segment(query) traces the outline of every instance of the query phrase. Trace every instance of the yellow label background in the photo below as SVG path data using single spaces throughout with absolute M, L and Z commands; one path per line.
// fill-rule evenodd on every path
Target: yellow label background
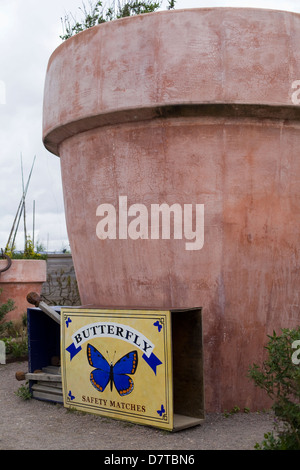
M 68 309 L 64 308 L 61 312 L 62 320 L 62 348 L 61 352 L 64 406 L 105 416 L 172 430 L 173 426 L 173 401 L 172 378 L 171 343 L 171 316 L 169 311 L 109 310 L 100 310 Z M 120 358 L 134 350 L 138 351 L 138 363 L 136 371 L 133 375 L 127 374 L 134 380 L 134 390 L 126 396 L 120 396 L 114 385 L 112 391 L 109 383 L 103 392 L 99 392 L 92 384 L 90 380 L 90 374 L 96 367 L 90 366 L 87 357 L 87 349 L 88 344 L 92 345 L 106 358 L 107 362 L 115 364 Z M 154 344 L 153 354 L 163 363 L 156 367 L 156 374 L 143 358 L 143 351 L 131 344 L 121 339 L 106 337 L 89 338 L 82 346 L 81 351 L 70 360 L 70 354 L 66 349 L 72 342 L 72 336 L 81 328 L 97 322 L 117 323 L 133 328 L 142 334 Z M 154 323 L 158 321 L 162 327 L 160 332 Z M 66 322 L 68 318 L 72 320 L 66 328 Z M 163 411 L 161 417 L 158 411 Z

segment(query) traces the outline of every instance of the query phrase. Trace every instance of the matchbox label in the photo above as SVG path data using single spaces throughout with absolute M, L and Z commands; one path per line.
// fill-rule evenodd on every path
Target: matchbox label
M 147 424 L 166 429 L 172 429 L 173 423 L 172 369 L 171 356 L 170 326 L 171 319 L 169 311 L 135 311 L 127 310 L 117 311 L 101 310 L 69 309 L 63 308 L 62 313 L 62 373 L 64 406 L 143 424 Z

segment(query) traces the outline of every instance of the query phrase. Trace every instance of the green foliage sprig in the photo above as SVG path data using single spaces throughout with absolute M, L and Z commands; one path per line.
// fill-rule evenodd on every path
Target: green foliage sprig
M 269 338 L 266 348 L 268 352 L 268 358 L 263 363 L 261 367 L 254 363 L 249 369 L 249 377 L 254 380 L 255 385 L 263 389 L 274 402 L 272 406 L 275 416 L 274 432 L 265 433 L 265 439 L 261 445 L 257 444 L 256 448 L 266 450 L 300 450 L 300 364 L 293 363 L 292 357 L 294 352 L 292 345 L 295 341 L 300 340 L 300 327 L 293 329 L 282 329 L 282 333 L 278 336 L 275 331 Z
M 25 246 L 24 251 L 25 252 L 16 252 L 14 247 L 5 250 L 5 254 L 7 254 L 10 258 L 15 259 L 37 259 L 35 260 L 47 259 L 47 255 L 43 254 L 43 255 L 35 251 L 33 243 L 30 237 L 27 237 Z
M 11 321 L 9 322 L 5 321 L 5 317 L 8 313 L 16 308 L 15 303 L 12 299 L 8 299 L 5 303 L 0 304 L 0 338 L 4 332 L 10 327 L 12 326 L 12 322 Z M 2 290 L 4 289 L 0 289 L 0 295 L 1 297 Z
M 150 0 L 140 1 L 133 0 L 121 1 L 119 0 L 117 6 L 115 0 L 107 9 L 103 6 L 102 1 L 93 2 L 90 0 L 88 7 L 84 4 L 79 9 L 83 15 L 82 21 L 77 21 L 75 17 L 71 14 L 66 14 L 64 18 L 61 19 L 64 33 L 60 38 L 65 40 L 87 29 L 100 24 L 117 19 L 142 14 L 149 13 L 157 11 L 160 8 L 162 1 L 155 2 Z M 175 7 L 176 0 L 168 0 L 167 10 L 174 9 Z
M 25 385 L 21 385 L 15 393 L 15 395 L 22 399 L 23 400 L 29 400 L 33 397 L 32 396 L 29 386 L 28 382 L 27 381 Z

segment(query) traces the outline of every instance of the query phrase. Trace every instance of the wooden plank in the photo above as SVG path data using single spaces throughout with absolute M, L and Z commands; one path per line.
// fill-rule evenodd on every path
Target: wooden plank
M 52 374 L 59 375 L 61 374 L 61 368 L 56 366 L 52 366 L 51 365 L 47 366 L 43 368 L 42 367 L 42 371 L 48 374 Z
M 53 387 L 57 388 L 58 389 L 62 389 L 62 382 L 60 381 L 61 382 L 51 381 L 38 381 L 37 383 L 38 385 L 47 386 L 47 385 Z
M 55 387 L 54 387 L 47 385 L 34 384 L 32 387 L 33 392 L 34 391 L 38 391 L 52 394 L 62 396 L 62 391 L 61 391 Z
M 53 394 L 45 392 L 38 391 L 34 391 L 33 394 L 33 398 L 34 398 L 46 401 L 50 401 L 63 404 L 63 396 Z
M 56 374 L 38 373 L 26 373 L 25 375 L 25 379 L 27 380 L 31 380 L 36 381 L 40 380 L 52 382 L 61 382 L 62 380 L 61 376 L 60 374 Z
M 63 403 L 63 395 L 62 390 L 59 389 L 55 387 L 49 385 L 45 385 L 35 384 L 32 387 L 32 392 L 33 398 L 36 398 L 47 401 L 53 401 L 59 403 Z

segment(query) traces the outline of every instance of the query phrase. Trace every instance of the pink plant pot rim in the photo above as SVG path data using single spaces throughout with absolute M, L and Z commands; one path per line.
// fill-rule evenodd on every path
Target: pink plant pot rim
M 240 8 L 204 8 L 157 12 L 118 20 L 93 27 L 67 40 L 54 51 L 49 61 L 45 84 L 43 134 L 43 141 L 48 150 L 59 156 L 59 146 L 66 139 L 78 133 L 106 125 L 140 121 L 164 117 L 177 117 L 206 115 L 300 120 L 300 108 L 292 103 L 292 83 L 300 77 L 300 55 L 298 45 L 300 41 L 300 14 L 271 10 Z
M 46 280 L 47 265 L 45 260 L 26 260 L 12 259 L 12 263 L 10 268 L 7 271 L 0 273 L 0 288 L 2 283 L 14 283 L 23 282 L 27 283 L 36 282 L 45 282 Z M 4 268 L 7 264 L 6 260 L 0 260 L 0 270 Z

